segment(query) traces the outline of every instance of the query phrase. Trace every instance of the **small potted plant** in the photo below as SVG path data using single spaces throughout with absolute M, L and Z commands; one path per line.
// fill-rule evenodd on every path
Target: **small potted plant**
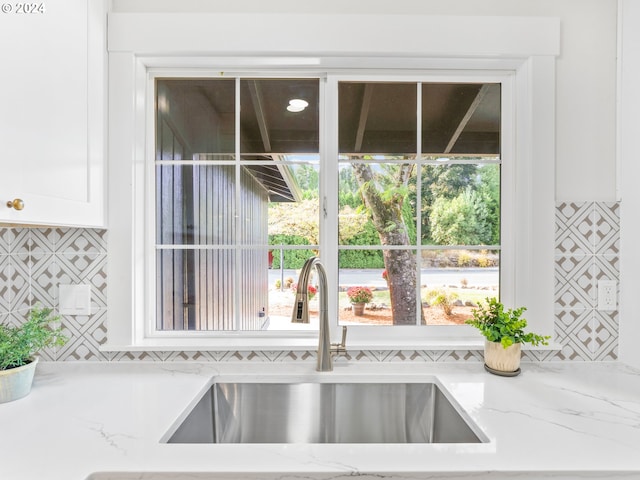
M 506 376 L 514 376 L 520 373 L 521 343 L 529 343 L 535 346 L 541 345 L 548 345 L 549 336 L 542 336 L 531 332 L 525 333 L 527 321 L 521 317 L 526 308 L 522 307 L 514 309 L 505 309 L 503 304 L 495 298 L 486 298 L 486 304 L 472 310 L 473 318 L 465 322 L 479 329 L 485 339 L 485 349 L 484 353 L 485 367 L 489 372 Z
M 354 315 L 358 316 L 362 316 L 364 313 L 364 308 L 365 304 L 370 302 L 373 298 L 373 294 L 370 288 L 361 286 L 350 287 L 347 291 L 347 295 L 351 304 L 353 309 Z
M 51 328 L 51 323 L 59 320 L 59 316 L 52 315 L 52 309 L 36 305 L 30 312 L 26 321 L 18 326 L 0 324 L 0 403 L 11 401 L 24 397 L 30 392 L 38 358 L 33 355 L 44 348 L 64 345 L 67 339 L 60 330 Z

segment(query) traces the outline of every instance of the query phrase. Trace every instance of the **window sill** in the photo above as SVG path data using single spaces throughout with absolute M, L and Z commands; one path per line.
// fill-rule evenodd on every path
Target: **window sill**
M 100 351 L 107 352 L 116 352 L 131 351 L 135 352 L 150 351 L 289 351 L 299 351 L 316 350 L 318 345 L 316 338 L 266 339 L 246 338 L 244 339 L 234 339 L 233 343 L 226 339 L 207 339 L 207 341 L 191 341 L 175 339 L 152 340 L 133 345 L 125 345 L 107 344 L 100 347 Z M 437 340 L 425 341 L 395 341 L 355 340 L 351 342 L 347 341 L 347 351 L 354 351 L 358 350 L 369 351 L 413 350 L 422 351 L 480 351 L 484 350 L 484 343 L 483 339 Z M 546 346 L 537 346 L 523 345 L 522 349 L 526 351 L 558 351 L 562 349 L 562 345 L 553 342 Z

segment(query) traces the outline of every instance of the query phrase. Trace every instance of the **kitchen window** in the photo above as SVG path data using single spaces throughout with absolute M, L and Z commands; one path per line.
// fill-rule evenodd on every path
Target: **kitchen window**
M 553 300 L 555 112 L 555 59 L 559 54 L 560 24 L 557 18 L 473 17 L 471 24 L 464 17 L 417 15 L 364 15 L 366 22 L 349 15 L 287 15 L 188 13 L 184 15 L 109 13 L 109 63 L 109 197 L 109 305 L 106 350 L 247 349 L 309 349 L 317 342 L 312 331 L 275 330 L 273 322 L 267 330 L 239 330 L 240 309 L 245 308 L 261 319 L 262 303 L 242 307 L 242 283 L 229 271 L 221 282 L 234 284 L 233 301 L 216 304 L 234 310 L 227 316 L 237 322 L 218 331 L 158 329 L 157 271 L 160 255 L 188 258 L 228 254 L 234 266 L 252 266 L 248 253 L 262 250 L 253 260 L 271 265 L 267 275 L 277 273 L 281 250 L 291 257 L 320 253 L 325 262 L 333 262 L 327 273 L 332 291 L 328 309 L 337 316 L 346 312 L 345 293 L 337 288 L 350 284 L 344 264 L 355 265 L 354 256 L 368 266 L 389 251 L 406 250 L 420 262 L 437 260 L 446 249 L 467 251 L 462 262 L 477 261 L 476 253 L 499 261 L 500 298 L 509 306 L 527 305 L 527 319 L 534 331 L 553 332 Z M 189 172 L 190 186 L 195 187 L 194 166 L 201 180 L 213 169 L 233 171 L 233 203 L 240 209 L 243 181 L 256 180 L 256 167 L 276 167 L 283 182 L 281 166 L 288 166 L 307 187 L 318 178 L 318 243 L 274 237 L 260 240 L 238 235 L 243 231 L 236 222 L 233 241 L 219 238 L 195 244 L 196 232 L 187 228 L 178 240 L 170 230 L 158 231 L 156 170 Z M 473 241 L 458 245 L 443 234 L 435 243 L 429 224 L 433 210 L 427 215 L 423 199 L 426 179 L 465 169 L 474 169 L 474 178 L 500 175 L 500 244 Z M 430 121 L 418 108 L 430 97 L 429 84 L 487 85 L 485 95 L 497 95 L 499 85 L 500 111 L 500 151 L 432 153 L 421 133 Z M 258 134 L 251 148 L 240 142 L 243 101 L 252 100 L 251 84 L 292 80 L 318 81 L 318 149 L 275 159 L 273 154 L 291 152 L 273 145 L 268 153 L 262 131 L 270 127 L 253 119 Z M 157 155 L 156 103 L 164 109 L 156 90 L 156 80 L 229 80 L 234 84 L 235 120 L 218 138 L 235 144 L 221 153 L 200 148 L 197 166 L 187 141 L 167 122 L 163 126 L 161 154 Z M 416 232 L 409 231 L 410 244 L 379 245 L 378 231 L 365 226 L 369 239 L 351 243 L 353 233 L 343 216 L 349 206 L 355 217 L 367 213 L 367 207 L 357 208 L 357 199 L 346 198 L 359 186 L 344 175 L 355 165 L 370 167 L 378 182 L 385 182 L 381 172 L 408 172 L 403 218 L 409 223 L 415 217 Z M 353 349 L 468 349 L 481 344 L 476 332 L 468 326 L 421 325 L 417 313 L 414 324 L 402 327 L 357 325 L 350 329 L 349 342 Z M 393 149 L 377 152 L 367 147 L 367 133 L 375 124 L 362 105 L 375 109 L 376 95 L 393 86 L 415 85 L 415 150 Z M 341 114 L 341 86 L 363 96 Z M 203 277 L 193 275 L 187 292 L 176 303 L 192 310 L 190 293 Z M 413 302 L 422 296 L 423 278 L 417 276 Z M 388 115 L 400 115 L 409 111 L 386 108 Z M 458 204 L 474 204 L 471 193 Z M 185 270 L 178 260 L 172 267 L 176 272 Z M 369 283 L 387 281 L 381 278 L 364 278 Z M 304 219 L 316 222 L 313 209 Z M 339 29 L 340 36 L 322 35 Z M 268 302 L 269 318 L 276 312 Z M 189 216 L 197 214 L 195 202 Z M 340 115 L 349 120 L 340 126 Z M 267 279 L 266 289 L 276 280 Z M 372 35 L 373 31 L 394 33 Z M 441 208 L 440 216 L 451 209 Z
M 223 78 L 155 77 L 155 159 L 153 172 L 155 196 L 155 234 L 150 278 L 156 278 L 154 328 L 156 332 L 268 332 L 317 328 L 317 285 L 310 285 L 312 320 L 310 328 L 290 323 L 297 282 L 297 270 L 310 255 L 319 255 L 330 274 L 331 317 L 340 325 L 381 326 L 463 325 L 477 303 L 499 295 L 501 246 L 500 219 L 501 187 L 502 83 L 439 78 L 386 78 L 373 74 L 363 77 L 321 75 L 307 78 L 283 77 L 225 73 Z M 356 309 L 354 291 L 364 291 L 366 310 Z

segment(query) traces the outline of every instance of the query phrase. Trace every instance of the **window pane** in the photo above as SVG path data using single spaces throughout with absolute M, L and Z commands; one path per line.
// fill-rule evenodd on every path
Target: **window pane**
M 231 79 L 156 79 L 156 85 L 158 126 L 166 125 L 165 129 L 157 128 L 156 135 L 158 145 L 164 145 L 168 142 L 166 138 L 170 133 L 185 148 L 180 157 L 187 159 L 196 159 L 201 154 L 232 154 L 235 150 L 235 81 Z M 173 160 L 177 158 L 166 158 L 166 154 L 156 159 Z M 165 152 L 164 148 L 158 148 L 157 152 Z
M 415 191 L 415 163 L 375 163 L 353 162 L 340 165 L 339 180 L 339 240 L 341 245 L 416 245 L 416 213 L 415 194 L 409 195 Z
M 204 165 L 200 166 L 184 165 L 161 165 L 156 167 L 157 216 L 156 220 L 157 234 L 157 243 L 163 245 L 232 244 L 235 237 L 235 221 L 234 217 L 235 195 L 235 167 L 226 165 Z
M 395 154 L 407 153 L 414 154 L 417 150 L 417 129 L 416 114 L 417 88 L 415 83 L 341 82 L 339 86 L 339 153 L 344 154 L 377 154 L 386 153 Z
M 501 117 L 500 84 L 423 83 L 422 88 L 422 129 L 421 133 L 422 143 L 422 152 L 426 154 L 500 154 L 500 131 Z
M 235 268 L 235 252 L 231 250 L 176 250 L 162 249 L 157 251 L 156 259 L 157 287 L 157 330 L 233 330 L 235 317 L 234 302 Z
M 319 198 L 319 154 L 303 155 L 279 155 L 241 155 L 243 168 L 247 169 L 260 183 L 267 193 L 271 202 L 298 202 L 304 198 Z
M 267 215 L 268 209 L 269 193 L 264 184 L 263 176 L 266 168 L 262 169 L 253 169 L 242 167 L 240 173 L 238 220 L 241 224 L 239 242 L 243 244 L 256 245 L 267 245 Z
M 484 303 L 487 298 L 499 298 L 499 270 L 500 256 L 498 250 L 471 250 L 458 249 L 454 250 L 426 250 L 421 253 L 421 294 L 427 325 L 461 325 L 472 316 L 472 309 L 480 303 Z
M 422 166 L 421 205 L 421 233 L 423 245 L 500 245 L 500 164 L 490 164 L 460 163 L 456 164 L 436 165 L 428 164 Z
M 287 178 L 289 189 L 285 191 L 271 192 L 268 214 L 269 245 L 317 245 L 319 241 L 319 216 L 320 212 L 319 189 L 319 165 L 311 163 L 302 164 L 279 165 L 280 171 L 285 173 L 281 176 Z M 290 268 L 300 268 L 303 264 L 300 265 Z M 307 258 L 311 252 L 306 251 Z
M 243 250 L 239 253 L 240 257 L 239 276 L 240 282 L 239 289 L 239 329 L 245 331 L 258 331 L 267 329 L 269 325 L 269 303 L 268 282 L 269 278 L 268 271 L 269 258 L 268 249 L 256 249 Z
M 347 280 L 356 269 L 372 278 L 364 285 L 375 289 L 374 297 L 384 296 L 389 308 L 369 309 L 355 323 L 426 324 L 430 323 L 453 324 L 448 317 L 443 322 L 430 306 L 426 296 L 431 293 L 426 284 L 425 271 L 418 271 L 412 250 L 385 250 L 383 246 L 441 245 L 469 245 L 472 250 L 479 245 L 500 245 L 500 86 L 496 84 L 426 83 L 420 85 L 420 96 L 416 96 L 417 84 L 344 82 L 339 84 L 339 173 L 338 207 L 339 245 L 343 246 L 339 255 L 341 291 L 351 286 Z M 340 307 L 341 322 L 354 322 L 348 303 Z M 387 285 L 375 286 L 383 268 Z M 444 305 L 449 293 L 445 284 L 444 297 L 431 301 Z M 354 247 L 383 245 L 382 250 Z M 421 285 L 421 299 L 416 299 L 417 285 Z M 422 156 L 415 155 L 420 140 Z M 341 293 L 341 302 L 348 302 L 346 294 Z M 416 111 L 421 113 L 420 123 L 416 118 Z M 497 288 L 499 273 L 494 280 Z
M 291 325 L 290 320 L 294 297 L 291 288 L 297 281 L 296 271 L 305 259 L 318 252 L 319 212 L 319 83 L 317 79 L 241 79 L 239 92 L 235 90 L 236 79 L 157 79 L 156 180 L 157 307 L 158 311 L 157 327 L 162 330 L 242 330 L 317 328 L 318 323 L 312 307 L 311 326 Z M 276 268 L 291 281 L 286 291 L 271 289 L 270 275 Z M 236 132 L 236 106 L 239 98 L 241 129 Z M 294 98 L 309 102 L 303 109 L 293 101 L 294 108 L 286 108 Z M 243 153 L 238 161 L 235 150 L 238 142 Z
M 317 153 L 319 149 L 319 79 L 247 79 L 240 82 L 241 98 L 241 130 L 240 135 L 241 153 Z
M 378 250 L 351 249 L 339 251 L 339 321 L 340 325 L 357 324 L 384 325 L 417 325 L 416 287 L 417 277 L 416 252 L 412 250 Z M 382 260 L 378 267 L 352 268 L 361 259 L 370 259 L 374 257 Z M 364 311 L 359 311 L 360 307 L 354 305 L 364 303 Z

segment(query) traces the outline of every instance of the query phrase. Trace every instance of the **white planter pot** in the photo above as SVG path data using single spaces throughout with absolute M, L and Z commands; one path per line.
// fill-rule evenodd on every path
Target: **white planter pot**
M 521 343 L 516 343 L 505 349 L 500 342 L 495 342 L 485 341 L 485 351 L 484 356 L 486 366 L 493 370 L 501 372 L 512 373 L 518 371 L 520 366 L 521 350 Z
M 29 363 L 20 367 L 4 370 L 0 370 L 0 403 L 9 402 L 24 397 L 30 393 L 31 388 L 38 359 L 36 358 Z

